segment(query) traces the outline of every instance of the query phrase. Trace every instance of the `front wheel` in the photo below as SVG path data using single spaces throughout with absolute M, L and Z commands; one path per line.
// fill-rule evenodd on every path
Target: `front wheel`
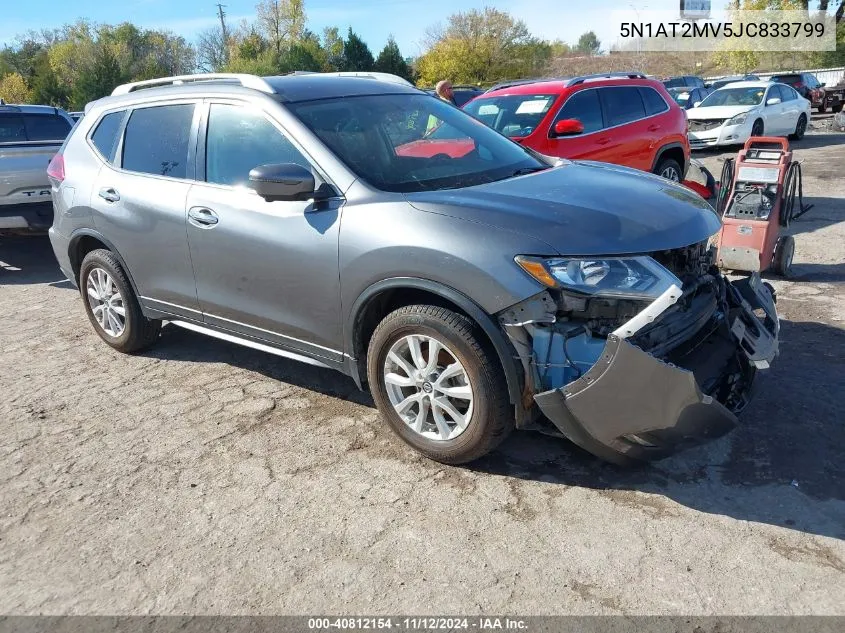
M 757 119 L 754 123 L 752 127 L 751 133 L 751 137 L 756 137 L 763 136 L 764 130 L 764 124 L 761 119 Z
M 140 306 L 126 275 L 113 253 L 104 249 L 97 249 L 88 253 L 83 260 L 80 269 L 79 285 L 87 315 L 96 332 L 107 344 L 121 352 L 128 353 L 140 351 L 149 346 L 158 338 L 162 321 L 148 319 L 143 315 Z
M 797 121 L 795 131 L 789 136 L 794 140 L 802 140 L 806 132 L 807 123 L 807 119 L 806 115 L 802 113 Z
M 392 312 L 375 329 L 368 348 L 368 379 L 375 402 L 384 419 L 399 437 L 425 456 L 442 463 L 459 464 L 472 461 L 491 451 L 503 441 L 514 427 L 514 414 L 508 400 L 506 382 L 497 356 L 490 348 L 478 326 L 468 318 L 445 308 L 426 305 L 411 305 Z

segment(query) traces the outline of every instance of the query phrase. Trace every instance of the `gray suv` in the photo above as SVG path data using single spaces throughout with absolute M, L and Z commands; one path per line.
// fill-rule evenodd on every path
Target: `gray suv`
M 650 459 L 728 431 L 748 399 L 756 368 L 766 368 L 777 352 L 778 320 L 771 291 L 756 275 L 731 283 L 715 268 L 708 242 L 721 223 L 707 203 L 686 188 L 654 176 L 613 165 L 550 160 L 505 138 L 463 112 L 410 86 L 365 77 L 206 75 L 155 80 L 118 87 L 111 96 L 92 103 L 50 167 L 56 219 L 49 235 L 62 270 L 80 289 L 85 310 L 97 334 L 116 350 L 133 354 L 154 343 L 164 322 L 264 351 L 343 372 L 370 390 L 384 419 L 403 440 L 428 457 L 447 463 L 466 463 L 494 449 L 515 427 L 563 435 L 604 459 L 620 463 Z

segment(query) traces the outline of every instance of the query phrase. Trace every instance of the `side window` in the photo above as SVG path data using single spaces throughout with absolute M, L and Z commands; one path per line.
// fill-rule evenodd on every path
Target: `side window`
M 133 111 L 127 124 L 123 144 L 122 167 L 129 171 L 180 178 L 185 178 L 187 174 L 188 146 L 194 109 L 194 104 L 181 104 L 140 108 Z
M 783 101 L 791 101 L 796 99 L 797 93 L 790 87 L 781 84 L 780 89 Z
M 772 88 L 769 93 L 767 100 L 771 98 L 779 98 L 784 103 L 787 99 L 786 94 L 786 90 L 782 89 L 785 87 L 778 85 Z
M 636 87 L 613 87 L 600 89 L 602 104 L 603 104 L 608 128 L 632 122 L 645 117 L 645 109 Z
M 668 106 L 661 95 L 654 89 L 646 87 L 640 87 L 638 89 L 645 107 L 646 114 L 650 116 L 655 115 L 668 110 Z M 698 93 L 697 89 L 694 94 Z
M 19 114 L 5 113 L 0 113 L 0 143 L 8 143 L 25 142 L 27 139 L 23 119 Z
M 91 141 L 103 157 L 110 162 L 114 159 L 113 154 L 115 147 L 115 143 L 125 111 L 120 111 L 106 114 L 99 123 L 91 137 Z
M 63 141 L 71 130 L 71 125 L 67 120 L 60 116 L 52 114 L 24 114 L 23 117 L 26 129 L 27 136 L 29 141 Z
M 566 101 L 556 118 L 555 122 L 566 119 L 577 119 L 584 125 L 584 133 L 588 133 L 598 131 L 604 127 L 601 108 L 598 95 L 598 90 L 594 89 L 588 89 L 577 92 Z
M 206 142 L 206 182 L 232 186 L 247 184 L 250 170 L 260 165 L 274 163 L 295 163 L 311 170 L 311 165 L 290 141 L 262 114 L 244 106 L 224 104 L 210 104 Z
M 695 87 L 700 88 L 704 88 L 704 80 L 699 77 L 693 77 Z

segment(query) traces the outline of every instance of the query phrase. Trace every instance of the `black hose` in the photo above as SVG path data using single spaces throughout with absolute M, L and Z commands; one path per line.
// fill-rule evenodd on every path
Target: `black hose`
M 725 213 L 729 197 L 733 186 L 734 168 L 734 159 L 728 157 L 724 162 L 720 177 L 720 188 L 716 203 L 716 210 L 718 215 L 721 216 Z
M 801 164 L 797 162 L 791 162 L 784 181 L 783 206 L 780 216 L 780 225 L 786 227 L 793 221 L 811 209 L 813 205 L 805 205 L 803 199 L 803 180 Z M 798 204 L 796 214 L 796 199 Z

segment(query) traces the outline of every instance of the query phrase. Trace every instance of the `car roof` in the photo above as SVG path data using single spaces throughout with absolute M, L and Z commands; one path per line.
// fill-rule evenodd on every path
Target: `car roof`
M 16 104 L 4 104 L 0 106 L 0 112 L 11 112 L 29 114 L 59 114 L 64 112 L 60 109 L 52 106 L 42 105 Z
M 571 78 L 559 78 L 548 80 L 539 80 L 520 83 L 499 88 L 493 87 L 475 99 L 484 99 L 497 96 L 518 95 L 552 94 L 557 95 L 572 87 L 589 84 L 602 87 L 618 85 L 648 86 L 663 85 L 660 81 L 648 78 L 643 75 L 634 76 L 625 74 L 615 75 L 598 74 Z
M 306 101 L 338 97 L 395 94 L 418 94 L 422 92 L 413 86 L 382 80 L 368 76 L 332 76 L 325 74 L 266 77 L 262 78 L 275 90 L 276 95 L 283 101 L 288 102 Z
M 739 81 L 733 82 L 719 89 L 720 90 L 728 88 L 740 88 L 753 87 L 764 88 L 769 86 L 773 83 L 765 80 L 751 80 L 747 81 Z

